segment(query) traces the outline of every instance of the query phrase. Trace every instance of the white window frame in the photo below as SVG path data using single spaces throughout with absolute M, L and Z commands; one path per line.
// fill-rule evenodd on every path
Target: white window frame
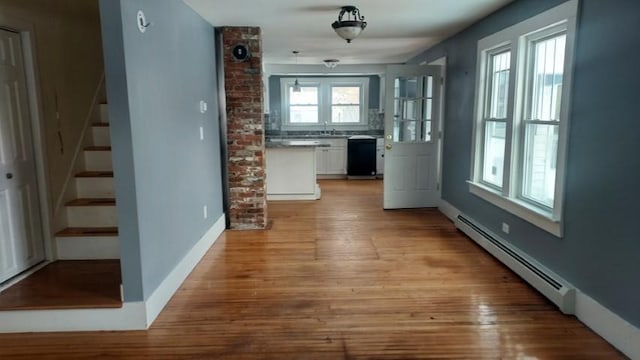
M 309 77 L 307 78 L 297 77 L 280 78 L 282 115 L 283 120 L 282 127 L 283 130 L 328 130 L 336 129 L 345 130 L 357 130 L 368 129 L 368 110 L 369 88 L 369 77 L 341 77 L 335 78 Z M 318 123 L 291 123 L 289 117 L 289 90 L 294 84 L 297 79 L 300 86 L 319 86 L 318 100 L 319 106 L 318 117 Z M 346 87 L 344 86 L 360 87 L 360 111 L 359 122 L 346 123 L 342 122 L 332 122 L 332 102 L 331 91 L 332 87 Z
M 571 0 L 478 41 L 476 96 L 475 102 L 471 176 L 468 182 L 471 193 L 505 210 L 558 237 L 563 236 L 563 212 L 567 139 L 571 98 L 573 62 L 576 32 L 576 24 L 578 0 Z M 530 121 L 524 119 L 527 104 L 525 103 L 529 85 L 526 72 L 529 67 L 529 48 L 534 41 L 556 33 L 566 33 L 565 58 L 561 97 L 554 201 L 553 206 L 549 207 L 522 198 L 522 166 L 524 162 L 524 124 Z M 511 61 L 509 81 L 503 180 L 502 188 L 496 187 L 482 181 L 482 173 L 484 150 L 484 130 L 486 119 L 487 62 L 492 54 L 506 50 L 511 50 Z

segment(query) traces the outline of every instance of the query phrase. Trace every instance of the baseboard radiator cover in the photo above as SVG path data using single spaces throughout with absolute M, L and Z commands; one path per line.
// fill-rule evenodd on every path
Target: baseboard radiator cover
M 566 314 L 575 314 L 575 303 L 576 289 L 557 275 L 521 251 L 494 234 L 484 228 L 476 222 L 464 214 L 459 214 L 455 220 L 456 227 L 462 231 L 491 254 L 511 269 L 551 301 L 558 306 L 561 311 Z

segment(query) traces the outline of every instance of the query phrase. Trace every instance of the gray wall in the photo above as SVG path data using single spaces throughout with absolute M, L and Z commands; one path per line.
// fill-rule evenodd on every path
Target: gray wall
M 289 78 L 293 76 L 280 76 L 274 75 L 269 77 L 269 110 L 272 115 L 275 109 L 280 114 L 282 114 L 281 103 L 281 87 L 280 80 L 284 77 Z M 365 76 L 369 78 L 369 90 L 368 107 L 371 109 L 379 109 L 380 83 L 380 78 L 376 74 L 371 76 Z M 300 76 L 297 78 L 304 78 L 310 76 Z M 336 76 L 332 76 L 331 78 L 336 78 Z M 347 76 L 350 77 L 358 77 L 356 76 Z M 315 78 L 319 76 L 311 76 Z
M 223 213 L 222 207 L 221 168 L 219 145 L 214 29 L 180 0 L 101 0 L 107 90 L 112 118 L 112 139 L 122 257 L 123 280 L 126 301 L 136 301 L 148 298 L 184 256 Z M 138 31 L 135 19 L 138 10 L 143 10 L 152 24 L 143 35 Z M 201 98 L 209 103 L 208 112 L 203 115 L 198 111 Z M 208 205 L 209 219 L 203 219 L 203 205 Z M 199 139 L 199 126 L 204 127 L 205 141 Z
M 640 125 L 637 116 L 640 104 L 638 85 L 640 73 L 640 3 L 636 0 L 582 0 L 579 14 L 568 152 L 564 222 L 565 237 L 559 239 L 469 193 L 467 184 L 470 174 L 477 40 L 563 2 L 559 0 L 517 1 L 413 59 L 412 63 L 447 56 L 447 83 L 443 167 L 443 199 L 477 220 L 574 284 L 584 292 L 636 326 L 640 326 L 640 244 L 636 222 L 640 209 Z M 500 225 L 504 221 L 510 224 L 510 235 L 500 233 Z

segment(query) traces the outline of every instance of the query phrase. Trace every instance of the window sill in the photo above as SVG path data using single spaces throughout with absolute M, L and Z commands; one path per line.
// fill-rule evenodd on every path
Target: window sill
M 517 216 L 530 223 L 548 232 L 557 237 L 562 237 L 562 227 L 561 221 L 553 219 L 553 214 L 534 207 L 525 202 L 510 198 L 505 197 L 496 191 L 486 186 L 471 181 L 467 181 L 469 185 L 469 191 L 473 194 L 512 214 Z

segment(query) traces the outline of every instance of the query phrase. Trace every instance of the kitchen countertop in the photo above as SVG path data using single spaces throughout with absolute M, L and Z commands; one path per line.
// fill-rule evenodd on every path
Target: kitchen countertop
M 316 140 L 276 140 L 275 142 L 273 138 L 265 142 L 265 148 L 281 148 L 304 147 L 330 147 L 330 145 Z

